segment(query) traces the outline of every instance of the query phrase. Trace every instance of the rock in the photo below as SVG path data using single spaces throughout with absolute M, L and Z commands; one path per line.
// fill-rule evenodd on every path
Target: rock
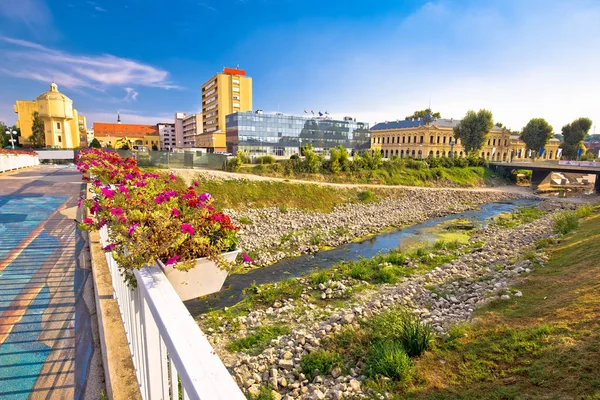
M 523 295 L 521 291 L 517 291 L 514 295 L 516 297 L 522 297 Z
M 361 386 L 360 382 L 358 380 L 354 379 L 351 379 L 349 383 L 350 387 L 353 391 L 357 392 L 360 390 Z
M 312 392 L 311 399 L 314 400 L 321 400 L 325 399 L 325 395 L 318 389 L 316 389 Z
M 279 386 L 283 387 L 283 388 L 287 387 L 288 383 L 285 377 L 282 377 L 279 381 Z
M 286 360 L 291 360 L 293 358 L 293 354 L 289 351 L 286 351 L 283 355 L 283 359 Z
M 501 300 L 509 300 L 510 298 L 510 296 L 505 294 L 506 295 L 502 295 L 501 298 L 500 296 Z
M 324 292 L 322 292 L 320 296 L 320 298 L 324 300 L 327 299 L 327 294 Z
M 331 374 L 333 378 L 336 378 L 340 376 L 341 374 L 341 369 L 339 367 L 335 367 L 337 368 L 332 369 Z
M 278 364 L 280 368 L 288 370 L 293 370 L 294 368 L 294 364 L 292 360 L 288 359 L 283 359 L 279 360 Z
M 276 391 L 274 390 L 272 390 L 271 393 L 271 398 L 274 400 L 280 400 L 284 397 Z
M 342 320 L 343 323 L 348 324 L 352 323 L 354 319 L 354 314 L 348 313 L 343 315 Z
M 249 389 L 248 387 L 248 392 L 251 396 L 256 397 L 260 394 L 260 385 L 254 384 L 256 385 L 252 385 Z

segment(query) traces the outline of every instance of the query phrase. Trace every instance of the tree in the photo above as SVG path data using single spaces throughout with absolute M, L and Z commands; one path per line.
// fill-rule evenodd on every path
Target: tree
M 0 121 L 0 148 L 3 148 L 9 144 L 7 135 L 6 134 L 7 126 L 3 123 L 5 122 Z
M 495 126 L 503 129 L 504 128 L 505 128 L 503 124 L 499 122 L 497 122 L 496 121 Z
M 592 121 L 588 118 L 579 118 L 572 122 L 562 127 L 561 131 L 564 138 L 564 141 L 562 145 L 563 152 L 563 156 L 568 159 L 573 159 L 577 158 L 577 153 L 590 129 L 592 125 Z
M 487 135 L 493 126 L 493 117 L 491 111 L 482 109 L 477 112 L 469 110 L 464 118 L 454 128 L 454 136 L 462 141 L 462 145 L 468 155 L 480 150 L 484 143 Z
M 45 147 L 46 145 L 44 128 L 44 124 L 43 120 L 39 117 L 39 113 L 36 111 L 33 112 L 32 134 L 29 138 L 29 140 L 33 145 L 35 147 Z
M 97 138 L 94 138 L 91 142 L 89 146 L 89 147 L 96 148 L 101 148 L 101 145 Z
M 441 114 L 438 112 L 432 113 L 432 109 L 427 108 L 427 109 L 416 111 L 410 116 L 407 116 L 405 119 L 407 120 L 415 118 L 423 118 L 428 114 L 429 114 L 434 118 L 441 118 Z
M 542 118 L 532 118 L 523 129 L 520 138 L 526 145 L 528 150 L 533 150 L 533 156 L 539 153 L 540 149 L 544 147 L 549 140 L 553 137 L 553 128 Z

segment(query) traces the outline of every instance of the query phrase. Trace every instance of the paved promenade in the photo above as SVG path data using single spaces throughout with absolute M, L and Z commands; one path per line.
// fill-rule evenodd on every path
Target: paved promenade
M 40 166 L 16 172 L 0 175 L 0 399 L 99 399 L 102 379 L 97 348 L 97 332 L 89 266 L 85 242 L 76 228 L 77 202 L 84 189 L 78 172 L 73 168 Z M 94 377 L 88 383 L 88 374 Z

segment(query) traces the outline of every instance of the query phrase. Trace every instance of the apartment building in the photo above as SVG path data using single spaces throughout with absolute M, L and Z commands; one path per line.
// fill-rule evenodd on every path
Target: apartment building
M 183 138 L 183 147 L 201 147 L 196 144 L 200 141 L 196 139 L 202 134 L 202 114 L 192 114 L 185 117 L 182 122 Z
M 226 141 L 225 137 L 226 129 L 226 116 L 233 113 L 239 112 L 243 112 L 252 110 L 252 78 L 247 76 L 245 70 L 230 68 L 224 68 L 222 73 L 218 73 L 202 85 L 202 134 L 198 139 L 199 147 L 205 147 L 210 151 L 221 151 L 226 148 Z
M 159 134 L 161 146 L 162 149 L 169 150 L 176 147 L 175 127 L 175 123 L 168 123 L 164 122 L 162 123 L 158 123 L 157 127 Z

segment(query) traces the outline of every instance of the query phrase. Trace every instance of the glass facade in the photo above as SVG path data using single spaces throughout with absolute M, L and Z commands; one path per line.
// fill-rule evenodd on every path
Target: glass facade
M 279 113 L 275 114 L 266 114 L 250 111 L 231 114 L 226 117 L 226 129 L 227 151 L 234 153 L 240 150 L 246 151 L 251 155 L 268 155 L 289 156 L 300 153 L 300 148 L 311 143 L 316 152 L 325 153 L 328 149 L 341 145 L 351 152 L 362 152 L 370 148 L 370 135 L 368 123 L 357 122 L 349 118 L 343 121 L 322 118 L 284 115 Z

